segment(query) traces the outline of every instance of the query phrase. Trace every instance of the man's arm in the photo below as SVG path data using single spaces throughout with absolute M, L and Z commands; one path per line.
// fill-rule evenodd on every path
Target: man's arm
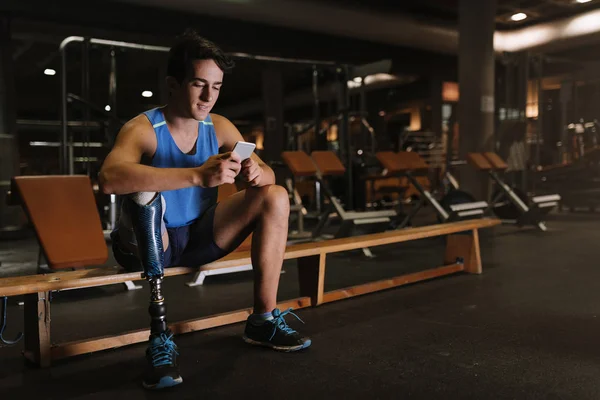
M 106 158 L 99 173 L 99 184 L 105 194 L 124 194 L 147 191 L 151 192 L 173 190 L 193 186 L 200 185 L 201 175 L 195 168 L 157 168 L 140 164 L 143 155 L 153 155 L 157 146 L 154 132 L 151 126 L 142 117 L 138 117 L 124 125 L 117 137 L 114 147 Z
M 252 186 L 258 187 L 275 184 L 275 175 L 272 169 L 265 163 L 254 152 L 251 157 L 251 161 L 242 163 L 242 171 L 240 175 L 243 179 L 245 175 L 246 177 L 253 178 L 256 165 L 259 175 L 257 179 L 247 179 Z M 215 114 L 211 114 L 212 119 L 219 142 L 219 146 L 224 152 L 231 152 L 234 146 L 237 141 L 245 141 L 237 128 L 225 117 Z

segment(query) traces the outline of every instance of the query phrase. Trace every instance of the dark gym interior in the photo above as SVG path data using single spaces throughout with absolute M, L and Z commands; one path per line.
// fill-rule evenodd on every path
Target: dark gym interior
M 45 399 L 230 398 L 255 395 L 266 398 L 600 399 L 600 351 L 594 346 L 600 333 L 600 299 L 595 244 L 600 232 L 600 0 L 370 0 L 147 0 L 75 1 L 2 0 L 0 8 L 0 399 L 36 398 Z M 252 318 L 264 231 L 261 224 L 222 258 L 200 265 L 181 264 L 165 269 L 158 286 L 167 301 L 167 320 L 177 347 L 182 384 L 152 392 L 141 378 L 147 363 L 148 336 L 156 287 L 148 270 L 129 271 L 115 256 L 115 232 L 130 194 L 107 193 L 102 169 L 126 123 L 145 112 L 175 103 L 166 72 L 170 47 L 187 28 L 215 43 L 236 63 L 226 74 L 212 112 L 217 137 L 222 132 L 214 114 L 228 119 L 265 165 L 289 199 L 289 217 L 277 297 L 278 308 L 293 308 L 285 322 L 312 340 L 310 347 L 287 353 L 244 344 L 246 318 Z M 218 185 L 217 209 L 244 190 L 239 175 L 235 184 Z

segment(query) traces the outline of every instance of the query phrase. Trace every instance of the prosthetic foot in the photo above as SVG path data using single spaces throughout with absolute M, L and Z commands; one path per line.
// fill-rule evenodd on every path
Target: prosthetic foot
M 164 256 L 161 231 L 162 207 L 160 193 L 156 193 L 150 202 L 142 198 L 148 193 L 141 193 L 130 196 L 125 200 L 137 241 L 140 259 L 144 269 L 144 275 L 150 286 L 151 293 L 149 309 L 151 320 L 151 333 L 146 354 L 148 365 L 143 378 L 143 386 L 148 389 L 161 389 L 177 385 L 183 382 L 177 363 L 177 347 L 172 339 L 173 335 L 167 327 L 165 298 L 162 293 L 162 282 L 164 271 Z

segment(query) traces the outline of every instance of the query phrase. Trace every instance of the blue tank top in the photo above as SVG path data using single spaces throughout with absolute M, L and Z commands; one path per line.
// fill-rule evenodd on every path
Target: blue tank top
M 198 136 L 194 154 L 185 154 L 177 146 L 170 133 L 161 108 L 155 108 L 144 113 L 152 124 L 157 138 L 157 148 L 150 165 L 159 168 L 188 168 L 201 166 L 209 157 L 218 154 L 218 144 L 213 123 L 209 115 L 204 121 L 199 121 Z M 189 187 L 177 190 L 161 192 L 167 205 L 164 214 L 165 223 L 168 228 L 184 226 L 192 223 L 196 220 L 210 207 L 216 203 L 217 197 L 217 188 Z

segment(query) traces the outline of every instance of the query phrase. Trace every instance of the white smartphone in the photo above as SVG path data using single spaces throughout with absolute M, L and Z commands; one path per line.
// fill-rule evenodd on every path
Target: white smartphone
M 254 143 L 239 141 L 237 141 L 232 151 L 236 153 L 240 156 L 241 161 L 243 161 L 249 158 L 250 158 L 256 147 Z

